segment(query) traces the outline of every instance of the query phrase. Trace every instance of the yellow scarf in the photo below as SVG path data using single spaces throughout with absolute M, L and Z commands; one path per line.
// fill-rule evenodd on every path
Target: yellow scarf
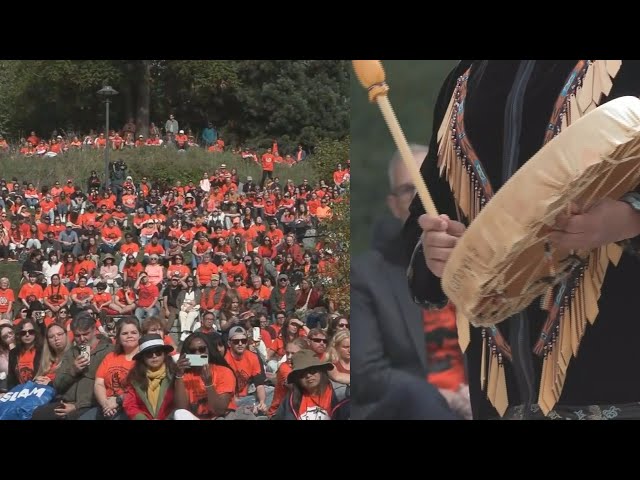
M 153 408 L 154 412 L 150 412 L 153 413 L 157 412 L 159 395 L 161 382 L 166 376 L 166 366 L 164 363 L 159 370 L 154 372 L 147 370 L 148 388 L 147 393 L 149 402 Z

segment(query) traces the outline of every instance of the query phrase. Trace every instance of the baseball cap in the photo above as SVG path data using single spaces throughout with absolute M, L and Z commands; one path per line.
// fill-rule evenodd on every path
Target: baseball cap
M 237 326 L 230 328 L 228 336 L 229 340 L 232 340 L 234 337 L 239 336 L 243 336 L 247 339 L 247 334 L 245 328 L 238 326 Z

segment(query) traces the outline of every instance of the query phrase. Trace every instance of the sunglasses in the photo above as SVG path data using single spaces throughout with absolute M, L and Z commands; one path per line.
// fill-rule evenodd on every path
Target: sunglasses
M 285 279 L 281 279 L 278 281 L 282 282 L 286 282 L 289 280 Z
M 35 331 L 34 329 L 31 329 L 27 330 L 22 330 L 20 333 L 20 335 L 24 337 L 24 336 L 31 335 L 35 335 Z
M 164 350 L 160 349 L 154 349 L 156 350 L 151 350 L 143 353 L 144 357 L 147 358 L 159 357 L 164 355 Z
M 206 346 L 202 346 L 200 347 L 194 348 L 190 348 L 189 351 L 192 354 L 197 354 L 195 353 L 203 354 L 207 353 L 207 348 Z
M 246 338 L 244 339 L 237 339 L 231 340 L 231 343 L 235 345 L 243 345 L 247 344 L 248 340 Z
M 314 338 L 310 340 L 315 343 L 319 343 L 328 344 L 328 340 L 323 338 Z
M 302 324 L 298 323 L 290 323 L 290 327 L 291 326 L 298 328 L 302 328 L 303 326 Z
M 349 329 L 350 327 L 351 326 L 347 323 L 340 323 L 336 326 L 339 328 L 345 328 Z

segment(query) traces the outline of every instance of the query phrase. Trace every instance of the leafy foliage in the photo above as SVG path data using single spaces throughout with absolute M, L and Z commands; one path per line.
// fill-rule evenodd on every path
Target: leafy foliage
M 118 129 L 130 118 L 135 118 L 139 130 L 146 134 L 150 120 L 161 128 L 170 113 L 174 113 L 182 129 L 190 128 L 197 136 L 209 121 L 214 122 L 227 144 L 247 144 L 257 148 L 269 146 L 274 138 L 278 139 L 281 150 L 291 154 L 299 142 L 309 150 L 322 138 L 341 139 L 348 135 L 350 122 L 349 69 L 347 61 L 314 60 L 306 61 L 282 60 L 99 60 L 87 61 L 71 60 L 49 61 L 26 60 L 22 61 L 0 61 L 0 130 L 14 141 L 34 130 L 40 135 L 49 136 L 54 129 L 87 132 L 91 129 L 102 130 L 105 122 L 105 107 L 97 91 L 108 83 L 120 93 L 112 99 L 110 111 L 111 125 Z
M 347 190 L 342 203 L 337 203 L 332 207 L 333 217 L 331 221 L 321 225 L 320 234 L 324 236 L 325 248 L 330 248 L 336 257 L 336 263 L 332 265 L 329 274 L 331 281 L 326 288 L 327 295 L 334 304 L 337 310 L 344 314 L 349 314 L 350 310 L 350 260 L 351 256 L 350 249 L 351 238 L 350 209 L 350 195 Z
M 328 185 L 333 185 L 332 177 L 338 163 L 345 166 L 350 157 L 350 137 L 348 136 L 342 140 L 335 140 L 325 139 L 318 142 L 315 149 L 313 158 L 314 168 L 317 172 L 320 178 L 326 180 Z

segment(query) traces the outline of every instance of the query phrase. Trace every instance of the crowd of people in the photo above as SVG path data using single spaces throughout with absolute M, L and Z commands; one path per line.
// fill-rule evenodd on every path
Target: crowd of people
M 138 128 L 133 119 L 129 119 L 120 130 L 112 130 L 98 133 L 94 128 L 84 135 L 72 131 L 54 130 L 48 140 L 33 131 L 26 137 L 20 138 L 18 144 L 12 145 L 0 134 L 0 153 L 15 152 L 23 156 L 48 158 L 55 157 L 74 150 L 100 150 L 109 147 L 115 151 L 151 147 L 171 147 L 182 153 L 191 148 L 202 148 L 214 153 L 228 151 L 247 161 L 252 161 L 265 167 L 264 155 L 270 156 L 272 163 L 292 166 L 304 161 L 308 155 L 301 144 L 294 151 L 284 154 L 279 151 L 277 140 L 273 140 L 272 147 L 267 149 L 261 154 L 257 148 L 242 145 L 228 146 L 210 121 L 198 136 L 190 128 L 182 129 L 172 113 L 162 129 L 152 122 L 143 134 Z M 269 170 L 268 164 L 265 170 Z
M 338 167 L 331 186 L 322 180 L 313 185 L 306 179 L 300 184 L 265 175 L 260 186 L 250 177 L 242 179 L 224 164 L 195 183 L 162 185 L 129 176 L 124 161 L 111 164 L 111 183 L 106 187 L 95 173 L 88 179 L 86 194 L 73 178 L 37 188 L 29 181 L 0 179 L 0 262 L 22 262 L 20 283 L 12 285 L 7 277 L 0 279 L 0 391 L 6 392 L 30 381 L 55 388 L 55 400 L 34 410 L 32 419 L 336 419 L 349 417 L 350 341 L 348 317 L 338 312 L 324 291 L 341 252 L 331 250 L 317 234 L 320 225 L 332 219 L 332 206 L 343 201 L 349 170 Z

